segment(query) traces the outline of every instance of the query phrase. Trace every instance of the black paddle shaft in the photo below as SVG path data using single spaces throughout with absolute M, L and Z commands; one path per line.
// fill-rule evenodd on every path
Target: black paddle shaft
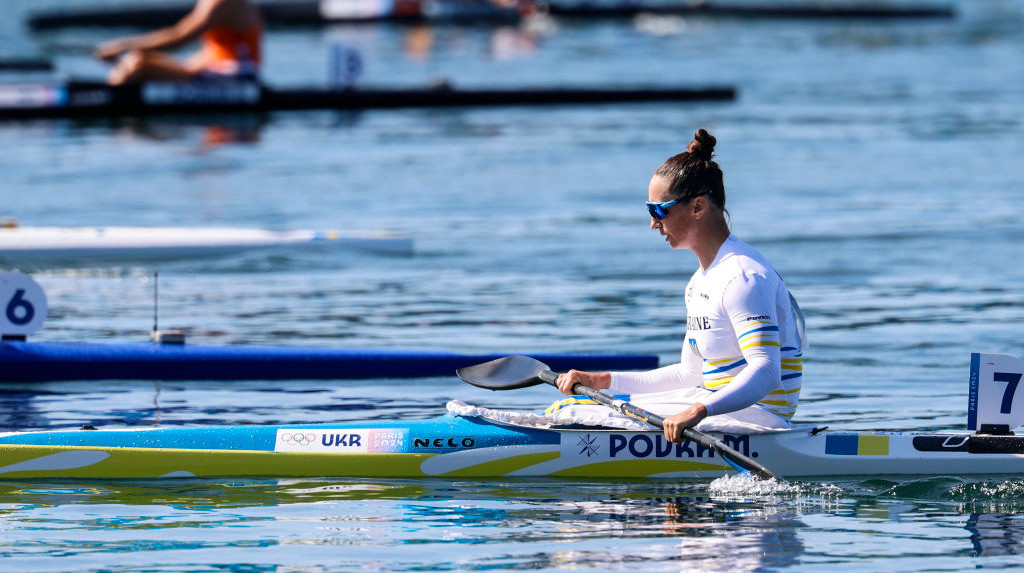
M 690 428 L 684 428 L 682 432 L 684 437 L 707 448 L 717 452 L 738 466 L 749 471 L 758 477 L 764 479 L 779 479 L 776 475 L 762 465 L 734 450 L 719 439 Z M 572 389 L 573 393 L 586 396 L 625 415 L 651 424 L 659 428 L 664 428 L 664 418 L 655 414 L 642 409 L 626 401 L 617 399 L 592 388 L 576 383 Z M 539 373 L 537 377 L 544 382 L 557 387 L 557 374 L 548 370 Z
M 458 369 L 456 374 L 466 382 L 479 387 L 491 390 L 510 390 L 524 388 L 543 383 L 547 383 L 557 387 L 558 375 L 541 362 L 527 356 L 516 355 L 501 358 L 484 363 Z M 684 437 L 707 448 L 717 452 L 727 461 L 738 469 L 748 471 L 762 479 L 779 479 L 772 472 L 760 464 L 730 447 L 719 439 L 687 427 L 682 433 Z M 575 393 L 589 397 L 627 416 L 646 422 L 663 429 L 664 425 L 664 418 L 644 410 L 628 402 L 616 399 L 599 391 L 577 383 L 572 390 Z
M 626 401 L 613 398 L 599 391 L 577 383 L 572 389 L 573 394 L 584 395 L 625 415 L 651 424 L 660 428 L 664 428 L 664 418 L 655 414 L 646 411 Z M 557 387 L 557 373 L 547 370 L 538 374 L 538 378 L 547 383 Z

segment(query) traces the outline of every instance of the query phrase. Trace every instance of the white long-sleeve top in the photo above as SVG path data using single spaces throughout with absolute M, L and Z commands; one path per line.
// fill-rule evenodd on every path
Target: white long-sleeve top
M 704 402 L 709 416 L 739 410 L 756 404 L 788 419 L 796 412 L 802 380 L 802 343 L 791 298 L 783 280 L 763 255 L 730 234 L 709 268 L 695 271 L 686 288 L 687 329 L 680 363 L 645 372 L 612 372 L 611 390 L 627 394 L 656 392 L 683 387 L 702 386 L 714 393 Z

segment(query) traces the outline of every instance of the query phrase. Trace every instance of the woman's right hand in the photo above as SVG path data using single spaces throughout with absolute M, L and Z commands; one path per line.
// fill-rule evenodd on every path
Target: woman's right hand
M 594 373 L 575 370 L 570 370 L 567 372 L 559 375 L 556 382 L 559 389 L 564 395 L 573 395 L 572 389 L 577 383 L 587 387 L 599 390 L 607 389 L 612 381 L 610 372 Z

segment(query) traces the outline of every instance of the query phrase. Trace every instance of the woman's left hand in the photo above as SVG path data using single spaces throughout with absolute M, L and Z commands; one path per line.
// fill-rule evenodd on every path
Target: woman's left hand
M 707 410 L 705 406 L 698 402 L 688 407 L 687 409 L 664 420 L 664 434 L 667 440 L 671 442 L 681 442 L 683 429 L 693 427 L 707 417 Z
M 97 58 L 108 61 L 112 61 L 130 48 L 120 39 L 116 40 L 112 40 L 99 45 L 94 51 L 94 54 Z

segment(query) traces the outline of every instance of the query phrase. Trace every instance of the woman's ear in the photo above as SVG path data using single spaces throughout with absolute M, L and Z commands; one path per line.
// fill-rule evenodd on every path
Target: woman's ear
M 705 196 L 700 196 L 694 199 L 693 199 L 690 205 L 691 209 L 691 214 L 696 220 L 700 220 L 706 213 L 709 207 L 709 202 Z

